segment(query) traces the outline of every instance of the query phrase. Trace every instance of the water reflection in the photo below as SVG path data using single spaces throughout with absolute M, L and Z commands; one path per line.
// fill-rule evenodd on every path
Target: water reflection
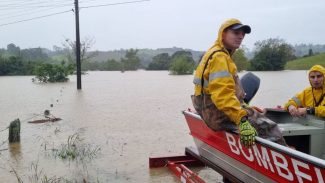
M 18 160 L 23 158 L 21 150 L 21 144 L 20 142 L 17 142 L 13 143 L 8 143 L 8 145 L 11 159 L 12 158 Z

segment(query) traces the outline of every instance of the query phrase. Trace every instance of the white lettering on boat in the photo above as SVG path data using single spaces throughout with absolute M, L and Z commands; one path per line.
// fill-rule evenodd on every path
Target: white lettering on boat
M 239 146 L 242 153 L 247 160 L 253 162 L 254 160 L 254 156 L 252 152 L 251 148 L 248 148 L 248 151 L 249 155 L 246 154 L 242 147 L 241 143 L 239 143 Z
M 307 180 L 312 181 L 312 177 L 309 175 L 303 172 L 298 168 L 301 167 L 305 169 L 309 170 L 309 168 L 308 164 L 304 163 L 293 158 L 290 160 L 292 160 L 293 168 L 294 166 L 294 171 L 295 171 L 299 182 L 303 182 L 303 179 L 301 178 L 305 178 Z
M 290 181 L 294 180 L 293 179 L 293 176 L 289 169 L 288 168 L 288 163 L 285 157 L 281 154 L 277 152 L 271 150 L 271 154 L 278 173 L 280 176 L 285 178 Z M 284 171 L 284 172 L 282 171 L 283 169 Z
M 228 143 L 230 148 L 232 152 L 238 155 L 240 155 L 240 152 L 238 146 L 237 148 L 235 137 L 233 135 L 226 133 Z
M 226 137 L 228 144 L 231 153 L 233 153 L 238 156 L 242 160 L 252 162 L 256 161 L 258 165 L 268 171 L 274 175 L 281 177 L 288 181 L 292 181 L 301 183 L 306 182 L 315 182 L 324 183 L 323 173 L 320 169 L 311 164 L 306 163 L 290 157 L 284 155 L 276 151 L 267 148 L 262 146 L 257 146 L 255 145 L 250 148 L 243 148 L 240 142 L 240 139 L 236 140 L 235 136 L 231 134 L 226 132 Z
M 323 178 L 320 170 L 318 170 L 320 169 L 315 167 L 315 171 L 317 176 L 318 182 L 319 183 L 324 183 L 324 179 Z
M 269 156 L 267 152 L 267 149 L 265 147 L 261 147 L 262 155 L 262 157 L 258 149 L 257 150 L 257 146 L 253 146 L 255 156 L 260 167 L 263 163 L 263 166 L 267 171 L 270 166 L 270 170 L 274 173 L 274 169 L 270 160 Z

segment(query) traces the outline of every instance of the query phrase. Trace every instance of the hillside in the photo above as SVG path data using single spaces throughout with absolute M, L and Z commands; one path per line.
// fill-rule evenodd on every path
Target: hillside
M 306 70 L 310 69 L 313 65 L 319 64 L 320 65 L 325 66 L 325 53 L 322 53 L 320 54 L 308 57 L 305 57 L 294 60 L 287 62 L 287 63 L 285 67 L 286 70 Z
M 315 44 L 298 44 L 293 46 L 295 51 L 295 55 L 298 57 L 302 57 L 309 54 L 309 51 L 312 51 L 315 55 L 319 53 L 324 53 L 325 51 L 325 45 Z
M 189 51 L 193 54 L 193 59 L 197 62 L 203 54 L 205 52 L 190 50 L 191 49 L 186 49 L 174 47 L 173 48 L 169 48 L 149 49 L 139 49 L 138 53 L 137 54 L 141 61 L 141 64 L 145 67 L 147 67 L 152 60 L 153 57 L 159 54 L 163 53 L 167 53 L 171 56 L 173 54 L 177 51 L 186 50 L 184 51 Z M 114 59 L 119 62 L 121 58 L 124 57 L 127 50 L 123 49 L 119 49 L 121 50 L 105 51 L 97 51 L 97 53 L 96 57 L 92 58 L 92 61 L 99 62 L 107 61 L 109 59 Z

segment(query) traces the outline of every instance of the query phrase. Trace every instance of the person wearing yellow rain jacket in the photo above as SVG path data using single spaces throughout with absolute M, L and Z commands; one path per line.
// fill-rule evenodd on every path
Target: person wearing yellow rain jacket
M 203 56 L 200 63 L 197 68 L 194 76 L 195 92 L 192 98 L 193 106 L 208 126 L 215 131 L 223 130 L 228 131 L 235 131 L 239 130 L 240 139 L 243 145 L 250 146 L 255 143 L 255 137 L 257 134 L 255 128 L 259 128 L 255 114 L 255 120 L 252 119 L 254 112 L 250 107 L 242 107 L 245 92 L 241 86 L 239 78 L 237 74 L 237 68 L 231 57 L 238 47 L 239 48 L 246 34 L 250 34 L 251 30 L 250 26 L 244 25 L 237 19 L 229 19 L 222 24 L 219 30 L 217 39 L 214 44 Z M 281 142 L 280 144 L 286 145 L 281 133 L 276 123 L 272 122 L 272 125 L 267 125 L 269 128 L 263 131 L 276 131 L 276 135 L 280 138 L 275 139 Z
M 314 115 L 318 117 L 325 117 L 325 93 L 324 89 L 325 85 L 324 81 L 325 69 L 320 65 L 315 65 L 313 66 L 312 66 L 308 73 L 308 78 L 311 86 L 306 88 L 301 92 L 297 94 L 292 98 L 285 104 L 285 109 L 294 117 L 299 117 L 306 116 L 306 114 L 309 114 Z

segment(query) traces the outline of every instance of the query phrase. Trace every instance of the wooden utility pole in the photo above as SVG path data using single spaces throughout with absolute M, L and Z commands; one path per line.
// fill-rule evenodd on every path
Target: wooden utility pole
M 76 57 L 77 73 L 77 89 L 80 90 L 81 90 L 81 69 L 80 52 L 80 40 L 79 23 L 79 11 L 78 0 L 75 0 L 75 13 L 76 29 Z

